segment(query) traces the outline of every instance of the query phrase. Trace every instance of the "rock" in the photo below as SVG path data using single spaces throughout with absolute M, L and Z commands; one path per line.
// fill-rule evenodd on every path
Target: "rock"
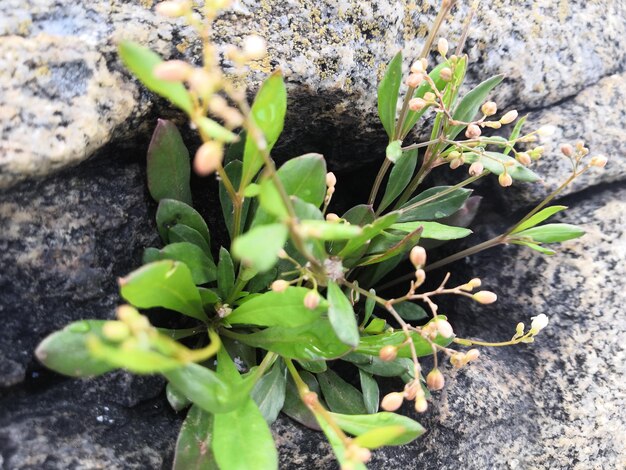
M 123 142 L 145 136 L 152 121 L 145 117 L 170 113 L 169 107 L 131 81 L 116 57 L 116 42 L 128 38 L 152 47 L 166 57 L 198 57 L 198 44 L 190 29 L 155 16 L 152 0 L 77 1 L 70 5 L 58 0 L 5 0 L 0 7 L 0 131 L 0 187 L 6 187 L 26 178 L 45 175 L 88 158 L 109 142 Z M 377 76 L 394 53 L 405 44 L 410 57 L 419 50 L 439 2 L 429 2 L 420 7 L 415 1 L 363 3 L 351 0 L 340 5 L 335 2 L 245 1 L 238 1 L 233 11 L 222 16 L 216 23 L 215 34 L 221 44 L 238 43 L 243 36 L 253 31 L 269 39 L 270 57 L 254 65 L 251 80 L 253 85 L 274 68 L 280 66 L 286 75 L 291 98 L 287 129 L 283 141 L 283 153 L 314 150 L 326 154 L 338 167 L 382 157 L 385 136 L 375 116 Z M 622 33 L 626 23 L 626 6 L 619 2 L 603 0 L 596 2 L 562 2 L 552 5 L 529 2 L 483 2 L 469 31 L 467 50 L 474 64 L 469 76 L 473 83 L 501 72 L 509 77 L 496 95 L 502 109 L 507 106 L 523 108 L 546 106 L 569 97 L 604 76 L 620 71 L 626 55 L 626 39 Z M 469 10 L 463 5 L 441 32 L 455 41 Z M 379 151 L 372 152 L 372 142 L 378 142 Z M 296 141 L 299 147 L 284 147 Z

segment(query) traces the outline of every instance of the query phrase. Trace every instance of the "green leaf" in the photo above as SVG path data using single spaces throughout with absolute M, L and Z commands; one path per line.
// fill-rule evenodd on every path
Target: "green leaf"
M 395 127 L 398 98 L 402 75 L 402 53 L 400 50 L 389 63 L 387 67 L 384 75 L 378 86 L 378 114 L 385 130 L 391 141 L 393 137 Z
M 172 409 L 178 412 L 184 409 L 190 405 L 191 401 L 181 392 L 175 388 L 172 384 L 168 382 L 166 386 L 166 397 Z
M 184 263 L 189 269 L 194 283 L 198 285 L 207 283 L 216 279 L 216 267 L 212 259 L 207 256 L 201 248 L 194 244 L 187 242 L 181 242 L 179 243 L 172 243 L 159 250 L 150 251 L 148 260 L 144 255 L 144 262 L 151 262 L 168 259 Z
M 374 335 L 382 333 L 386 327 L 386 321 L 382 319 L 378 318 L 373 318 L 371 322 L 365 327 L 364 332 L 369 335 Z
M 354 387 L 345 381 L 329 368 L 326 372 L 317 375 L 318 380 L 325 400 L 331 410 L 337 413 L 350 414 L 363 414 L 367 413 L 362 394 Z
M 372 315 L 376 304 L 374 297 L 372 297 L 376 295 L 376 291 L 374 289 L 370 289 L 369 291 L 373 296 L 371 297 L 366 297 L 365 304 L 365 308 L 364 317 L 362 323 L 363 325 L 367 324 L 368 321 Z
M 406 430 L 403 434 L 386 443 L 386 445 L 403 445 L 412 441 L 424 433 L 425 429 L 417 422 L 405 416 L 388 412 L 380 412 L 380 413 L 364 415 L 352 415 L 332 413 L 333 418 L 341 429 L 350 434 L 356 436 L 362 435 L 374 429 L 390 426 L 401 426 Z
M 159 119 L 150 143 L 147 154 L 147 178 L 149 191 L 153 199 L 158 202 L 162 199 L 175 199 L 191 205 L 192 199 L 190 185 L 190 166 L 189 153 L 176 126 L 170 121 Z
M 537 244 L 526 241 L 511 240 L 511 243 L 528 247 L 545 255 L 551 256 L 557 253 L 553 250 L 549 249 Z
M 205 116 L 201 116 L 194 119 L 202 136 L 217 140 L 222 142 L 229 143 L 235 142 L 238 140 L 238 136 L 215 121 Z
M 408 185 L 412 177 L 416 167 L 418 155 L 418 149 L 403 152 L 400 158 L 395 163 L 391 171 L 384 195 L 378 210 L 380 212 L 389 206 L 402 192 Z
M 283 248 L 287 240 L 288 234 L 288 228 L 283 224 L 269 224 L 255 227 L 243 235 L 236 238 L 232 247 L 233 255 L 241 260 L 245 266 L 250 267 L 260 272 L 265 272 L 272 268 L 276 263 L 278 259 L 278 254 Z
M 269 178 L 264 178 L 261 182 L 260 186 L 259 201 L 260 206 L 265 212 L 281 219 L 287 218 L 289 214 L 286 206 L 275 183 Z M 260 214 L 258 212 L 256 219 L 259 219 Z M 258 220 L 255 220 L 255 223 L 260 224 Z
M 528 116 L 529 115 L 525 115 L 518 120 L 513 129 L 508 140 L 512 141 L 518 138 L 521 132 L 522 128 L 525 123 Z M 505 150 L 503 150 L 503 155 L 508 155 L 513 148 L 513 146 L 507 146 Z
M 467 189 L 461 188 L 439 197 L 438 194 L 448 190 L 451 186 L 440 186 L 427 189 L 407 202 L 401 207 L 398 222 L 407 222 L 417 220 L 432 220 L 447 217 L 459 210 L 470 196 L 472 191 Z
M 527 220 L 515 228 L 516 229 L 510 233 L 515 234 L 535 226 L 559 212 L 568 208 L 565 206 L 557 205 L 544 208 L 535 214 Z
M 259 295 L 237 307 L 228 317 L 228 322 L 233 325 L 238 324 L 244 324 L 262 326 L 272 326 L 297 327 L 311 323 L 319 319 L 326 306 L 322 303 L 314 310 L 310 310 L 304 306 L 304 297 L 311 290 L 301 287 L 290 287 L 282 292 L 269 291 Z
M 316 413 L 316 418 L 320 427 L 324 433 L 328 442 L 331 446 L 341 468 L 347 468 L 351 470 L 366 470 L 366 466 L 360 462 L 356 462 L 353 460 L 346 459 L 346 449 L 345 444 L 332 426 L 326 421 L 322 415 Z
M 213 260 L 210 247 L 205 238 L 197 230 L 182 224 L 177 224 L 167 230 L 167 237 L 170 243 L 174 243 L 187 242 L 195 245 L 202 249 L 204 254 L 210 258 L 213 263 Z
M 358 346 L 359 340 L 359 331 L 354 311 L 350 302 L 335 281 L 329 281 L 327 290 L 328 306 L 328 314 L 329 320 L 338 338 L 345 344 L 354 347 Z
M 283 128 L 286 109 L 286 88 L 281 74 L 277 72 L 270 76 L 261 86 L 251 107 L 251 116 L 255 124 L 264 135 L 267 145 L 267 152 L 271 151 Z M 249 183 L 263 165 L 264 159 L 253 138 L 247 134 L 243 159 L 243 169 L 240 187 L 245 187 Z
M 527 237 L 531 239 L 532 241 L 540 243 L 554 243 L 561 242 L 581 237 L 586 233 L 582 228 L 574 225 L 559 223 L 554 224 L 548 224 L 527 229 L 515 234 L 515 238 Z
M 217 284 L 219 293 L 223 299 L 227 298 L 234 287 L 235 279 L 234 265 L 232 259 L 228 250 L 221 246 L 219 254 L 219 261 L 217 267 Z
M 412 222 L 406 222 L 393 224 L 390 228 L 390 230 L 396 230 L 401 232 L 410 233 L 421 227 L 423 230 L 420 238 L 424 238 L 440 240 L 451 240 L 463 238 L 471 234 L 473 232 L 467 228 L 448 226 L 437 222 L 419 221 Z
M 351 208 L 343 214 L 342 218 L 348 222 L 353 225 L 357 225 L 363 227 L 369 224 L 373 223 L 376 218 L 372 205 L 365 204 L 361 204 Z
M 239 470 L 256 469 L 269 470 L 278 468 L 278 454 L 269 428 L 264 418 L 256 404 L 252 399 L 247 399 L 240 407 L 229 413 L 216 414 L 214 418 L 212 450 L 220 470 Z
M 165 243 L 169 243 L 168 236 L 168 230 L 178 224 L 186 225 L 200 233 L 210 247 L 210 237 L 208 228 L 205 221 L 200 214 L 191 207 L 183 202 L 171 199 L 162 199 L 159 203 L 156 215 L 156 221 L 160 236 Z
M 365 266 L 390 261 L 409 251 L 414 246 L 418 243 L 424 228 L 420 226 L 398 240 L 393 242 L 393 243 L 385 252 L 366 257 L 359 262 L 358 266 Z M 375 239 L 372 243 L 376 243 Z
M 194 404 L 190 409 L 182 426 L 177 440 L 173 466 L 173 470 L 219 470 L 212 451 L 211 446 L 214 416 Z
M 356 445 L 370 449 L 374 449 L 389 445 L 390 442 L 393 442 L 405 434 L 406 430 L 403 426 L 385 426 L 373 429 L 357 437 L 354 441 Z
M 408 344 L 406 344 L 406 337 L 403 331 L 396 331 L 394 332 L 386 332 L 381 334 L 370 336 L 363 336 L 358 347 L 357 346 L 356 352 L 373 356 L 377 356 L 381 348 L 388 345 L 398 346 L 398 357 L 407 358 L 411 358 L 411 352 Z M 433 350 L 430 342 L 417 333 L 411 333 L 417 356 L 421 357 L 431 355 Z M 452 338 L 444 338 L 438 335 L 434 342 L 442 346 L 447 346 L 452 340 Z
M 277 173 L 288 195 L 292 196 L 296 196 L 305 202 L 312 204 L 317 207 L 321 206 L 324 200 L 326 192 L 326 164 L 322 155 L 313 153 L 309 153 L 289 160 L 278 169 Z
M 319 361 L 310 361 L 300 360 L 298 362 L 303 369 L 310 372 L 315 373 L 320 373 L 325 372 L 328 368 L 326 361 L 321 360 Z
M 380 391 L 376 381 L 371 374 L 359 369 L 360 384 L 363 395 L 363 400 L 368 414 L 372 414 L 378 411 Z
M 406 301 L 393 305 L 396 311 L 404 320 L 411 321 L 416 321 L 428 318 L 429 315 L 427 313 L 423 308 L 416 304 L 408 301 Z
M 403 142 L 399 140 L 395 140 L 390 142 L 386 148 L 386 158 L 395 164 L 402 155 L 402 150 L 401 146 Z
M 285 399 L 286 387 L 287 371 L 280 360 L 277 360 L 270 370 L 256 383 L 251 393 L 251 397 L 255 402 L 269 426 L 277 419 L 278 415 L 284 404 Z
M 139 308 L 163 307 L 203 321 L 209 321 L 203 309 L 200 295 L 193 281 L 190 271 L 185 264 L 170 260 L 164 260 L 148 264 L 134 271 L 124 278 L 119 279 L 121 296 L 131 304 Z
M 486 151 L 481 153 L 470 152 L 462 153 L 466 164 L 470 164 L 479 161 L 483 164 L 485 169 L 497 175 L 503 174 L 505 165 L 507 172 L 514 180 L 526 182 L 535 182 L 541 179 L 538 175 L 528 168 L 520 164 L 516 159 L 501 153 Z
M 489 94 L 503 79 L 504 75 L 496 75 L 482 82 L 464 96 L 455 110 L 453 114 L 453 119 L 457 121 L 468 122 L 472 121 L 478 112 L 480 107 L 486 100 Z M 448 138 L 452 140 L 467 126 L 461 125 L 451 126 L 448 131 Z
M 350 239 L 359 235 L 364 231 L 361 227 L 348 224 L 349 223 L 338 223 L 316 220 L 304 220 L 299 223 L 298 229 L 305 238 L 313 238 L 321 240 L 343 240 Z
M 201 287 L 197 287 L 201 297 L 203 307 L 211 306 L 217 303 L 221 300 L 218 294 L 212 289 L 205 288 Z
M 231 387 L 220 377 L 212 370 L 194 363 L 190 363 L 185 366 L 163 372 L 163 374 L 174 387 L 190 400 L 204 410 L 213 413 L 225 413 L 239 406 L 239 403 L 229 399 L 232 393 Z
M 364 227 L 361 234 L 351 239 L 339 253 L 339 257 L 344 258 L 364 250 L 363 249 L 363 245 L 367 245 L 369 241 L 396 222 L 400 214 L 399 212 L 391 212 L 377 219 Z
M 119 54 L 124 64 L 148 89 L 167 99 L 173 104 L 190 115 L 193 108 L 192 101 L 188 92 L 182 83 L 165 81 L 155 78 L 153 72 L 155 67 L 163 61 L 161 57 L 149 49 L 139 44 L 128 41 L 123 41 L 119 47 Z
M 412 368 L 412 363 L 411 359 L 405 358 L 397 358 L 393 361 L 387 362 L 382 360 L 377 356 L 369 356 L 356 353 L 351 353 L 351 355 L 359 357 L 359 356 L 367 359 L 366 363 L 357 364 L 357 366 L 360 370 L 377 376 L 388 377 L 394 377 L 401 376 Z
M 91 335 L 101 336 L 101 329 L 106 320 L 81 320 L 68 325 L 62 330 L 56 331 L 45 338 L 38 346 L 35 352 L 36 357 L 42 364 L 58 373 L 74 377 L 89 377 L 103 374 L 116 368 L 105 361 L 92 357 L 86 345 L 86 338 Z

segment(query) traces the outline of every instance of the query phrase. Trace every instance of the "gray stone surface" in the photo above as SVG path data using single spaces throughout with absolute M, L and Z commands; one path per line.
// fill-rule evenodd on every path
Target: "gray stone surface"
M 45 175 L 88 158 L 109 141 L 122 142 L 148 132 L 146 117 L 151 112 L 163 114 L 164 104 L 130 81 L 116 57 L 116 43 L 122 39 L 132 39 L 151 46 L 165 56 L 197 57 L 198 45 L 189 29 L 155 16 L 152 0 L 77 1 L 70 4 L 60 0 L 3 0 L 0 11 L 0 188 L 28 177 Z M 371 141 L 384 138 L 382 129 L 375 119 L 376 79 L 385 63 L 404 44 L 410 55 L 419 49 L 439 1 L 366 2 L 244 1 L 218 21 L 215 31 L 219 41 L 237 43 L 243 35 L 253 31 L 266 37 L 270 44 L 270 57 L 254 66 L 252 84 L 278 65 L 285 71 L 292 99 L 286 142 L 296 139 L 305 146 L 312 144 L 339 164 L 375 159 Z M 496 95 L 501 106 L 544 107 L 573 95 L 606 75 L 623 70 L 626 40 L 622 32 L 626 23 L 626 6 L 621 2 L 605 0 L 590 2 L 580 0 L 556 2 L 482 2 L 470 32 L 467 50 L 474 64 L 469 76 L 474 83 L 496 73 L 504 73 L 509 77 Z M 455 42 L 468 11 L 464 1 L 442 33 Z

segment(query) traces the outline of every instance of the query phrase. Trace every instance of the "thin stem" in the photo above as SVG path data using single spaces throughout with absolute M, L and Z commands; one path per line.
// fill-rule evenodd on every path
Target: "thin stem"
M 383 180 L 392 163 L 390 160 L 385 157 L 385 158 L 376 177 L 368 200 L 368 204 L 373 205 Z

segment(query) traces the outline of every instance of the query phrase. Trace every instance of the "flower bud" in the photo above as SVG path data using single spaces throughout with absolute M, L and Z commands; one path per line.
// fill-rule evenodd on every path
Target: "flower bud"
M 529 154 L 525 152 L 521 152 L 516 155 L 516 158 L 520 164 L 527 166 L 533 161 L 532 160 Z
M 452 77 L 452 71 L 450 68 L 446 67 L 445 67 L 440 70 L 440 77 L 443 81 L 447 82 L 451 81 Z
M 482 132 L 479 126 L 475 124 L 471 124 L 469 125 L 468 125 L 466 130 L 465 135 L 468 139 L 472 139 L 476 138 L 480 136 Z
M 569 144 L 563 144 L 560 148 L 561 151 L 563 155 L 564 155 L 567 157 L 572 157 L 574 153 L 574 148 Z
M 337 214 L 333 213 L 327 213 L 325 217 L 328 222 L 337 222 L 341 219 L 340 218 Z
M 187 2 L 184 3 L 175 1 L 163 1 L 156 5 L 156 12 L 161 15 L 172 18 L 180 17 L 185 15 L 188 11 L 188 7 L 189 7 Z
M 456 368 L 460 368 L 464 365 L 465 361 L 465 354 L 461 353 L 456 353 L 451 356 L 450 357 L 450 363 Z
M 317 291 L 313 290 L 311 290 L 305 295 L 304 300 L 304 305 L 307 309 L 312 310 L 316 309 L 318 306 L 320 302 L 320 297 Z
M 223 159 L 223 146 L 221 143 L 214 141 L 207 141 L 196 152 L 194 160 L 194 169 L 197 174 L 201 176 L 206 176 L 216 171 L 219 167 Z
M 482 304 L 489 304 L 493 303 L 497 301 L 497 295 L 494 293 L 490 291 L 482 290 L 484 291 L 479 291 L 472 295 L 473 299 L 478 302 Z
M 333 172 L 328 172 L 326 175 L 326 186 L 330 188 L 333 187 L 333 189 L 336 185 L 337 181 L 336 177 Z
M 194 68 L 189 64 L 181 60 L 172 60 L 168 61 L 162 62 L 155 66 L 153 70 L 153 76 L 158 79 L 170 82 L 181 82 L 187 79 L 187 78 Z
M 254 60 L 258 60 L 262 59 L 266 56 L 267 52 L 266 45 L 266 41 L 261 37 L 257 35 L 251 35 L 246 37 L 243 41 L 243 52 L 248 59 Z
M 106 339 L 114 342 L 118 342 L 122 341 L 127 338 L 130 334 L 130 330 L 129 326 L 125 323 L 121 321 L 106 321 L 102 327 L 102 334 Z
M 404 400 L 403 394 L 399 392 L 393 392 L 388 394 L 383 397 L 381 404 L 381 408 L 386 411 L 395 411 L 400 408 Z
M 379 357 L 382 361 L 389 362 L 395 360 L 397 356 L 398 352 L 398 348 L 392 345 L 387 345 L 380 349 L 379 353 Z
M 436 98 L 436 95 L 432 92 L 426 92 L 423 97 L 425 101 L 430 102 L 434 102 Z
M 470 284 L 473 288 L 480 287 L 482 284 L 482 282 L 480 278 L 474 278 L 470 280 L 468 284 Z
M 424 282 L 426 275 L 424 270 L 422 269 L 417 269 L 415 272 L 416 283 L 419 285 L 420 285 Z
M 419 60 L 418 60 L 412 64 L 410 68 L 410 72 L 413 73 L 422 73 L 425 71 L 423 63 Z
M 606 166 L 608 160 L 607 157 L 601 155 L 599 156 L 595 156 L 591 158 L 589 165 L 592 166 L 602 168 Z
M 518 112 L 516 110 L 512 110 L 508 112 L 500 119 L 500 123 L 505 125 L 509 124 L 515 120 L 518 116 Z
M 464 164 L 464 159 L 462 156 L 451 161 L 450 162 L 449 167 L 453 170 L 457 169 L 458 168 Z
M 424 79 L 424 75 L 421 73 L 411 73 L 408 77 L 406 81 L 407 85 L 412 88 L 416 88 L 422 83 Z
M 538 128 L 536 132 L 539 136 L 544 137 L 550 137 L 555 134 L 556 128 L 556 127 L 552 125 L 545 125 Z
M 486 127 L 494 129 L 500 129 L 502 125 L 499 121 L 484 121 L 483 124 Z
M 519 322 L 516 326 L 516 336 L 521 336 L 524 334 L 525 326 L 523 322 Z
M 422 64 L 423 70 L 426 71 L 427 71 L 428 67 L 428 59 L 424 57 L 420 59 L 420 61 Z
M 412 98 L 409 102 L 409 109 L 412 111 L 418 111 L 423 109 L 423 108 L 427 106 L 427 104 L 425 100 L 421 98 Z
M 215 80 L 213 76 L 203 68 L 194 68 L 186 79 L 191 90 L 195 92 L 201 97 L 207 97 L 215 90 Z M 212 112 L 219 113 L 228 106 L 225 99 L 219 96 L 211 97 L 210 106 L 216 109 L 211 109 Z
M 421 413 L 425 412 L 428 408 L 428 404 L 425 398 L 421 397 L 416 399 L 415 404 L 415 408 L 416 412 Z
M 445 57 L 448 53 L 449 47 L 448 41 L 444 38 L 439 38 L 437 45 L 437 49 L 440 55 Z
M 476 176 L 482 174 L 484 170 L 484 165 L 479 161 L 475 161 L 477 162 L 472 163 L 469 168 L 469 174 L 472 176 Z
M 507 173 L 501 173 L 498 178 L 499 184 L 503 187 L 508 187 L 512 185 L 513 181 L 511 176 Z
M 462 154 L 458 151 L 454 150 L 448 154 L 448 157 L 453 160 L 456 159 L 458 159 Z
M 493 101 L 487 101 L 481 106 L 481 110 L 484 115 L 489 116 L 496 114 L 497 110 L 497 104 Z
M 275 280 L 271 285 L 271 287 L 272 291 L 277 292 L 282 292 L 286 290 L 289 286 L 290 285 L 288 281 L 284 280 Z
M 431 390 L 435 391 L 440 390 L 444 387 L 445 383 L 445 379 L 443 375 L 439 369 L 435 368 L 430 371 L 426 378 L 427 387 Z
M 425 249 L 418 245 L 411 248 L 409 259 L 416 269 L 423 266 L 426 264 L 427 256 Z
M 479 358 L 481 352 L 477 349 L 471 349 L 465 353 L 465 362 L 469 362 L 474 361 Z
M 539 316 L 531 317 L 532 321 L 530 331 L 532 335 L 535 335 L 547 326 L 549 322 L 549 318 L 544 314 L 539 314 Z
M 451 338 L 454 334 L 453 328 L 447 320 L 439 319 L 435 319 L 434 323 L 439 334 L 440 335 L 445 338 Z

